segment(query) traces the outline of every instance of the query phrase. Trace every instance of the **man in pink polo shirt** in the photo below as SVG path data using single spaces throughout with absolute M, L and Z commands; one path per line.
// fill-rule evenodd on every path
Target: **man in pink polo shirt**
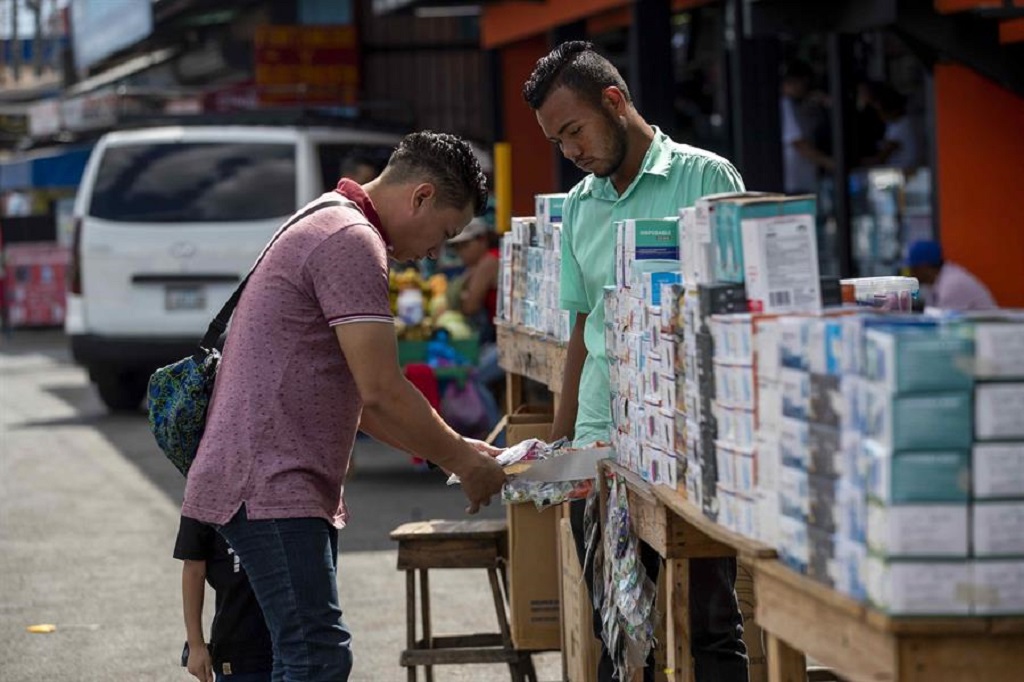
M 357 430 L 433 462 L 460 476 L 471 514 L 500 490 L 505 478 L 488 445 L 462 438 L 444 423 L 401 373 L 388 295 L 388 258 L 405 261 L 434 255 L 446 240 L 455 237 L 486 204 L 486 181 L 469 145 L 453 135 L 417 133 L 404 137 L 380 177 L 362 186 L 347 179 L 311 205 L 342 196 L 346 204 L 321 209 L 296 223 L 276 241 L 250 279 L 232 319 L 201 445 L 188 477 L 182 515 L 215 525 L 239 557 L 264 613 L 274 646 L 274 679 L 292 682 L 345 681 L 351 669 L 350 633 L 344 625 L 338 599 L 336 565 L 338 530 L 346 524 L 343 487 Z

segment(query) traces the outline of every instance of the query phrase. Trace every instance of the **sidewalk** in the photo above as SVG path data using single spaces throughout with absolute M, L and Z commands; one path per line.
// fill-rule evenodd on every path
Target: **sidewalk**
M 81 370 L 68 364 L 59 334 L 18 334 L 0 349 L 0 682 L 59 681 L 78 682 L 135 680 L 181 682 L 192 678 L 176 664 L 184 634 L 180 612 L 180 564 L 171 558 L 183 479 L 168 477 L 142 417 L 106 416 Z M 401 682 L 407 675 L 396 663 L 406 637 L 404 576 L 395 569 L 396 555 L 385 539 L 342 531 L 340 566 L 341 601 L 354 634 L 355 682 Z M 374 532 L 392 514 L 397 518 L 451 516 L 462 507 L 461 497 L 438 481 L 414 479 L 404 458 L 363 442 L 358 447 L 360 470 L 352 484 L 353 502 L 358 502 L 354 525 L 364 519 Z M 435 634 L 497 630 L 486 576 L 483 572 L 441 571 L 431 575 Z M 503 666 L 435 667 L 435 679 L 470 682 L 510 679 Z M 561 679 L 559 654 L 536 656 L 541 680 Z M 26 633 L 27 625 L 55 623 L 59 630 L 49 635 Z M 389 486 L 415 491 L 390 498 L 378 494 Z

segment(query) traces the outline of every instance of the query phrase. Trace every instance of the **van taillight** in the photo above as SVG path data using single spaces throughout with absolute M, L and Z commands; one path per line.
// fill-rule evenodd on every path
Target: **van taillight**
M 68 277 L 69 291 L 71 294 L 82 295 L 81 263 L 81 234 L 83 221 L 81 217 L 76 217 L 73 226 L 73 240 L 70 258 Z

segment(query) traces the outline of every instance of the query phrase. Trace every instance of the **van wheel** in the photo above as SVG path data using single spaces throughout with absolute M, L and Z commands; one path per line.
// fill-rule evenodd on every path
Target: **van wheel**
M 138 411 L 145 395 L 149 377 L 144 374 L 132 372 L 117 372 L 102 373 L 94 378 L 101 399 L 110 411 L 115 413 L 132 412 Z

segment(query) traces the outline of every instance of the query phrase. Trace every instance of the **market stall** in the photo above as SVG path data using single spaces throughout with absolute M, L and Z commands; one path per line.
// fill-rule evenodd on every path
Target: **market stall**
M 838 281 L 818 276 L 813 197 L 736 195 L 707 198 L 672 218 L 617 223 L 616 285 L 605 290 L 606 351 L 610 369 L 614 457 L 600 464 L 602 542 L 622 549 L 643 540 L 661 555 L 665 567 L 656 596 L 628 552 L 605 555 L 604 619 L 619 622 L 604 633 L 613 652 L 655 642 L 668 679 L 694 679 L 689 650 L 687 572 L 690 558 L 736 556 L 752 575 L 757 605 L 746 614 L 748 631 L 765 632 L 766 651 L 751 649 L 751 679 L 804 680 L 807 655 L 846 679 L 968 679 L 1013 679 L 1024 662 L 1024 436 L 1024 314 L 1006 310 L 971 316 L 918 312 L 916 280 L 888 277 Z M 558 222 L 542 214 L 550 199 L 538 197 L 538 218 L 516 219 L 504 242 L 499 351 L 511 385 L 525 377 L 559 391 L 569 328 L 557 310 Z M 563 649 L 569 679 L 593 679 L 578 595 L 568 595 L 562 582 Z M 664 601 L 663 619 L 652 606 L 655 596 Z M 624 600 L 615 584 L 631 586 Z

